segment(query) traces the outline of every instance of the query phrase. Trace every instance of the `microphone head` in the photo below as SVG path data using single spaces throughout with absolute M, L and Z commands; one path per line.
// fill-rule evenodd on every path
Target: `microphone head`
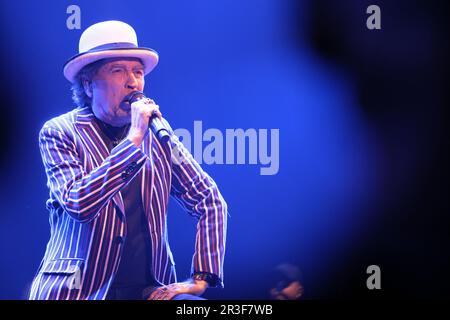
M 145 94 L 142 92 L 137 90 L 132 92 L 125 97 L 123 101 L 127 102 L 130 104 L 131 104 L 141 99 L 145 98 Z

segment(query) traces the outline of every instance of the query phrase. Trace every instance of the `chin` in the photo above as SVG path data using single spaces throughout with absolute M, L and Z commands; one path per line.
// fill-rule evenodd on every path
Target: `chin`
M 131 111 L 129 112 L 121 109 L 117 111 L 114 116 L 114 121 L 117 123 L 126 124 L 130 122 L 131 120 Z
M 107 122 L 109 124 L 115 127 L 121 127 L 130 123 L 131 118 L 130 117 L 115 115 L 113 116 L 111 116 Z
M 124 120 L 120 119 L 122 120 L 116 122 L 116 126 L 121 127 L 125 126 L 126 125 L 130 124 L 130 120 L 128 119 L 122 119 Z

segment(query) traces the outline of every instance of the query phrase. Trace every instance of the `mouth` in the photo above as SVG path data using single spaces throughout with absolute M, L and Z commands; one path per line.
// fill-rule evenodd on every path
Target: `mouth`
M 120 103 L 120 108 L 124 110 L 124 111 L 128 111 L 131 110 L 131 106 L 130 99 L 132 95 L 135 92 L 131 92 L 131 93 L 126 95 Z
M 119 105 L 120 109 L 121 109 L 128 112 L 129 111 L 131 110 L 131 105 L 128 100 L 125 100 L 121 101 Z
M 126 95 L 123 99 L 120 104 L 121 109 L 128 111 L 131 109 L 131 103 L 136 101 L 137 100 L 136 98 L 141 96 L 143 93 L 139 91 L 135 90 Z

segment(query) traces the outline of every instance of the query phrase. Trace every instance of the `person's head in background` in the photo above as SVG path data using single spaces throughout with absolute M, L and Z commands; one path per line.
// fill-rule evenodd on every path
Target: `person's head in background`
M 288 263 L 284 263 L 279 265 L 273 270 L 271 278 L 271 282 L 270 295 L 272 299 L 277 300 L 296 300 L 300 299 L 303 294 L 304 289 L 302 283 L 302 275 L 300 269 L 296 266 Z

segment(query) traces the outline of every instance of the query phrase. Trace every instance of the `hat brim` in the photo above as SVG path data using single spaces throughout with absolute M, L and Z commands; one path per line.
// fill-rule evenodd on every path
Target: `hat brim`
M 83 53 L 73 57 L 66 62 L 64 66 L 63 71 L 65 78 L 74 84 L 77 73 L 84 67 L 89 64 L 102 59 L 123 57 L 130 58 L 140 58 L 144 66 L 144 73 L 145 75 L 152 71 L 157 64 L 159 59 L 158 54 L 154 50 L 147 48 L 127 48 L 125 49 L 119 48 Z

